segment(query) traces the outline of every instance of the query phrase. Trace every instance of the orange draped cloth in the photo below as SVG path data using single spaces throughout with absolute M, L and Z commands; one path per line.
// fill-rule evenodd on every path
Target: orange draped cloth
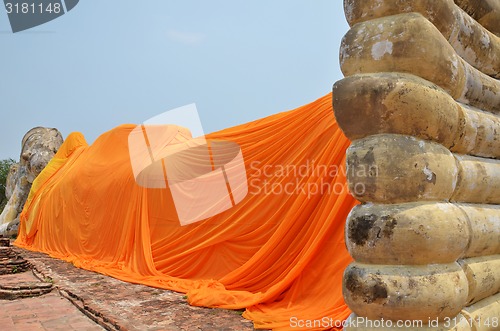
M 128 281 L 186 293 L 191 305 L 246 310 L 243 316 L 254 321 L 255 327 L 279 330 L 307 330 L 341 329 L 338 324 L 351 313 L 342 298 L 342 277 L 344 269 L 351 261 L 344 242 L 344 220 L 357 201 L 347 191 L 344 165 L 346 149 L 350 143 L 338 127 L 332 110 L 332 96 L 329 94 L 308 105 L 209 135 L 208 139 L 222 139 L 236 143 L 241 147 L 247 172 L 248 194 L 239 204 L 207 220 L 184 226 L 179 224 L 169 189 L 142 188 L 135 182 L 130 163 L 127 138 L 136 125 L 122 125 L 103 134 L 89 147 L 81 133 L 70 134 L 56 155 L 35 181 L 22 214 L 17 246 L 46 253 L 53 257 L 72 262 L 76 266 Z

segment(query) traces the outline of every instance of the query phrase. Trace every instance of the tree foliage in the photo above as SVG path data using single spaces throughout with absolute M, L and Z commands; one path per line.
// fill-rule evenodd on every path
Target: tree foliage
M 0 160 L 0 213 L 4 208 L 7 202 L 6 193 L 5 195 L 7 177 L 9 173 L 11 165 L 15 163 L 16 162 L 12 159 L 3 159 L 5 160 Z

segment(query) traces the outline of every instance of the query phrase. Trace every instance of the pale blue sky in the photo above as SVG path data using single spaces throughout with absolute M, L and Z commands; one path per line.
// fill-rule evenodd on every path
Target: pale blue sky
M 196 103 L 205 132 L 212 132 L 306 104 L 330 92 L 334 82 L 342 78 L 338 61 L 338 53 L 341 39 L 348 29 L 344 16 L 341 0 L 275 0 L 271 1 L 199 0 L 145 0 L 141 1 L 119 0 L 82 0 L 72 11 L 53 21 L 29 30 L 12 34 L 6 12 L 0 12 L 0 107 L 2 122 L 0 133 L 0 159 L 11 157 L 18 160 L 22 135 L 34 126 L 56 127 L 66 136 L 73 131 L 81 131 L 90 143 L 104 132 L 124 123 L 140 123 L 155 115 L 186 104 Z

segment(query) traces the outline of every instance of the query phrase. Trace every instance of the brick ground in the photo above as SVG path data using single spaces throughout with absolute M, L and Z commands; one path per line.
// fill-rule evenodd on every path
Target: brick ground
M 16 331 L 57 330 L 99 331 L 104 329 L 79 311 L 76 307 L 67 300 L 61 297 L 56 291 L 42 296 L 33 298 L 27 298 L 1 302 L 0 319 L 0 327 L 3 330 Z
M 252 323 L 241 316 L 241 312 L 194 307 L 188 305 L 183 294 L 124 282 L 100 274 L 77 268 L 71 264 L 63 261 L 51 258 L 44 254 L 15 248 L 15 250 L 30 262 L 39 273 L 40 278 L 51 278 L 59 293 L 74 303 L 84 313 L 108 330 L 128 330 L 133 331 L 154 330 L 178 331 L 183 330 L 192 331 L 196 330 L 209 331 L 254 330 Z M 57 321 L 49 326 L 79 325 L 74 323 L 70 324 L 62 318 L 59 325 Z M 42 300 L 49 295 L 52 301 L 57 298 L 56 294 L 49 294 L 38 299 Z M 86 330 L 83 325 L 77 330 Z M 29 315 L 19 319 L 29 319 Z M 22 299 L 22 304 L 27 300 L 35 299 Z M 58 299 L 69 303 L 68 300 Z M 1 330 L 2 323 L 0 319 Z M 37 330 L 33 328 L 28 330 Z
M 90 319 L 69 301 L 59 295 L 57 291 L 38 297 L 11 300 L 0 300 L 0 329 L 9 331 L 38 330 L 82 330 L 95 331 L 104 330 L 103 328 Z M 0 286 L 13 286 L 30 283 L 35 284 L 41 281 L 30 271 L 7 275 L 0 275 Z

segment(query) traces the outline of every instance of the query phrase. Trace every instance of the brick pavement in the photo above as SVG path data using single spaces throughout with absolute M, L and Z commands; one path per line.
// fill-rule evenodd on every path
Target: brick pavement
M 80 311 L 69 301 L 60 296 L 57 292 L 48 293 L 53 290 L 53 284 L 48 280 L 41 280 L 35 276 L 29 268 L 28 264 L 24 260 L 25 268 L 21 268 L 9 269 L 8 272 L 16 272 L 13 274 L 0 274 L 0 281 L 0 329 L 8 331 L 39 330 L 88 330 L 96 331 L 103 330 L 103 328 L 91 320 Z M 9 250 L 7 258 L 15 259 L 17 261 L 23 260 L 16 257 L 14 252 L 10 252 L 10 248 L 5 246 L 1 248 L 5 251 Z M 2 260 L 4 266 L 11 260 Z
M 104 329 L 79 311 L 75 306 L 56 292 L 53 292 L 39 297 L 10 300 L 1 301 L 0 320 L 0 329 L 7 331 L 35 331 L 39 330 L 54 331 L 61 330 L 98 331 Z
M 83 313 L 107 330 L 141 330 L 192 331 L 196 330 L 209 331 L 254 330 L 252 322 L 245 319 L 241 316 L 241 312 L 218 309 L 201 308 L 189 306 L 183 294 L 125 282 L 93 272 L 77 268 L 71 264 L 64 261 L 51 258 L 44 254 L 15 248 L 17 252 L 27 259 L 34 268 L 39 278 L 51 279 L 60 294 L 69 300 L 58 299 L 69 304 L 70 301 Z M 80 325 L 72 320 L 69 324 L 62 315 L 59 327 L 65 326 Z M 54 290 L 51 294 L 36 298 L 43 301 L 45 297 L 53 301 L 58 297 Z M 22 304 L 27 300 L 36 299 L 21 299 Z M 82 323 L 80 330 L 86 330 Z M 48 326 L 56 326 L 56 322 Z M 29 320 L 28 314 L 25 318 Z

